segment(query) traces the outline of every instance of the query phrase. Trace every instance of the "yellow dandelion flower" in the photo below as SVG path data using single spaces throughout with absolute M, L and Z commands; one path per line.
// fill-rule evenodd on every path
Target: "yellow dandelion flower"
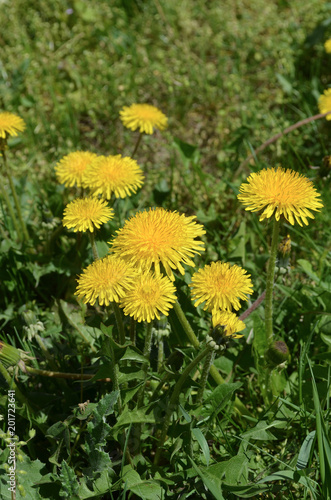
M 84 198 L 82 199 L 77 199 L 69 203 L 66 207 L 64 212 L 63 225 L 68 228 L 73 228 L 75 232 L 80 231 L 84 232 L 88 230 L 92 233 L 95 228 L 99 228 L 104 223 L 110 220 L 114 215 L 114 211 L 107 206 L 107 201 L 103 201 L 95 198 Z
M 203 226 L 194 222 L 195 216 L 187 217 L 176 212 L 168 211 L 162 208 L 157 208 L 139 213 L 127 220 L 123 228 L 117 231 L 117 235 L 112 242 L 112 251 L 133 264 L 147 271 L 152 268 L 159 275 L 161 263 L 170 279 L 174 280 L 172 269 L 178 269 L 180 273 L 185 274 L 181 263 L 194 267 L 194 263 L 190 258 L 204 250 L 204 243 L 194 239 L 205 233 Z
M 231 311 L 233 307 L 237 311 L 240 307 L 239 299 L 248 301 L 248 297 L 253 291 L 250 275 L 246 274 L 247 271 L 236 265 L 230 266 L 230 264 L 218 261 L 206 266 L 195 273 L 192 278 L 191 288 L 192 298 L 195 302 L 196 307 L 205 301 L 204 309 L 215 313 L 220 309 L 224 311 Z
M 177 301 L 175 294 L 175 287 L 168 277 L 160 275 L 156 275 L 149 272 L 147 273 L 138 273 L 136 277 L 130 285 L 125 297 L 120 301 L 120 305 L 124 310 L 124 314 L 132 317 L 139 322 L 144 321 L 150 322 L 156 318 L 160 321 L 160 314 L 168 315 L 169 309 L 173 307 L 173 303 Z
M 95 261 L 84 270 L 77 280 L 78 284 L 75 294 L 85 302 L 94 305 L 97 299 L 100 305 L 108 306 L 112 302 L 118 302 L 125 296 L 127 289 L 136 273 L 130 265 L 118 257 L 112 255 L 99 260 Z
M 257 173 L 253 173 L 248 177 L 247 182 L 242 184 L 239 190 L 238 198 L 247 208 L 245 209 L 254 212 L 265 209 L 259 219 L 261 221 L 274 215 L 277 221 L 283 216 L 290 224 L 294 225 L 295 221 L 301 226 L 303 225 L 301 221 L 308 225 L 307 217 L 314 219 L 314 215 L 309 211 L 312 210 L 318 211 L 323 205 L 317 197 L 320 197 L 310 180 L 301 174 L 289 169 L 285 170 L 282 168 L 271 168 L 269 169 L 264 169 Z
M 324 44 L 324 46 L 326 53 L 331 53 L 331 38 L 327 40 L 326 41 Z
M 22 118 L 12 113 L 8 112 L 0 112 L 0 138 L 5 139 L 9 136 L 17 136 L 19 131 L 20 132 L 24 131 L 26 127 L 25 123 Z
M 135 160 L 129 157 L 121 157 L 120 154 L 115 156 L 100 156 L 92 162 L 84 174 L 83 185 L 91 189 L 93 196 L 101 195 L 103 198 L 110 199 L 113 192 L 116 198 L 123 198 L 136 192 L 143 184 L 144 177 L 142 171 Z
M 214 328 L 219 326 L 223 328 L 224 334 L 225 336 L 235 338 L 240 338 L 244 336 L 238 333 L 246 328 L 244 322 L 239 319 L 236 314 L 226 311 L 216 311 L 212 317 L 212 323 Z
M 326 113 L 331 111 L 331 88 L 324 90 L 324 93 L 319 97 L 318 102 L 318 106 L 320 113 Z M 326 120 L 331 120 L 331 113 L 326 116 Z
M 79 187 L 82 186 L 82 181 L 83 175 L 87 167 L 97 156 L 96 154 L 90 152 L 82 151 L 77 151 L 68 154 L 59 161 L 55 167 L 55 171 L 59 182 L 67 187 L 72 187 L 75 185 Z
M 167 126 L 168 118 L 157 108 L 151 105 L 147 104 L 133 104 L 130 106 L 124 106 L 120 113 L 120 117 L 122 122 L 125 127 L 130 129 L 134 131 L 139 128 L 140 133 L 153 134 L 155 128 L 160 130 L 164 130 Z

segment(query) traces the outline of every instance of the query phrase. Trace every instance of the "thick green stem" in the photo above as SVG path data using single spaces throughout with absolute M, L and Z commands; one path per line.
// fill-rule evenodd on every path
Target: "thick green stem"
M 174 305 L 174 309 L 177 316 L 188 338 L 191 343 L 195 348 L 199 348 L 200 343 L 186 317 L 178 301 Z M 224 380 L 215 366 L 211 366 L 210 373 L 217 384 L 221 384 L 224 383 Z
M 4 167 L 5 174 L 7 175 L 12 193 L 18 217 L 21 227 L 23 233 L 23 237 L 27 242 L 29 239 L 29 235 L 24 221 L 22 216 L 21 209 L 17 194 L 14 183 L 8 168 L 7 163 L 7 159 L 5 151 L 2 151 L 2 155 L 3 159 Z
M 133 345 L 135 346 L 136 344 L 136 322 L 133 317 L 130 317 L 130 339 Z
M 113 309 L 115 316 L 117 326 L 119 335 L 119 340 L 122 345 L 125 344 L 125 333 L 124 326 L 120 309 L 117 303 L 116 302 L 112 302 Z
M 94 261 L 99 260 L 99 255 L 96 244 L 95 240 L 95 236 L 94 233 L 89 231 L 89 236 L 92 249 L 93 257 L 93 259 Z
M 273 309 L 272 304 L 274 283 L 275 267 L 277 252 L 280 222 L 274 219 L 270 256 L 268 267 L 267 276 L 266 288 L 265 303 L 265 322 L 266 340 L 269 347 L 272 343 L 273 337 Z
M 178 301 L 174 304 L 174 309 L 177 316 L 189 340 L 193 347 L 197 348 L 201 345 L 186 317 Z
M 208 346 L 203 350 L 198 355 L 186 368 L 175 385 L 168 407 L 167 407 L 163 425 L 160 437 L 158 441 L 154 462 L 155 465 L 158 465 L 162 452 L 162 448 L 166 439 L 167 433 L 171 420 L 173 413 L 178 406 L 179 398 L 182 388 L 186 380 L 191 372 L 204 357 L 208 355 L 212 347 Z
M 211 349 L 205 359 L 203 368 L 200 380 L 200 387 L 198 392 L 197 397 L 196 403 L 199 405 L 202 403 L 204 390 L 206 385 L 211 366 L 213 363 L 215 356 L 215 351 Z

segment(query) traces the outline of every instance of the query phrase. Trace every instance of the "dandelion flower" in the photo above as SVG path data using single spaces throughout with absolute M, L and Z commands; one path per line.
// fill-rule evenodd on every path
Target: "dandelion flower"
M 327 40 L 326 41 L 324 44 L 324 46 L 326 53 L 331 53 L 331 38 Z
M 124 297 L 128 287 L 136 273 L 130 265 L 118 257 L 112 255 L 95 261 L 85 269 L 78 279 L 78 285 L 75 294 L 85 302 L 94 305 L 97 299 L 100 305 L 108 306 L 112 302 L 118 302 Z
M 329 89 L 324 90 L 324 94 L 321 95 L 318 100 L 318 106 L 320 113 L 326 113 L 331 111 L 331 88 Z M 327 120 L 331 120 L 331 113 L 325 116 Z
M 121 157 L 120 154 L 115 156 L 100 156 L 94 160 L 84 174 L 83 185 L 91 189 L 93 196 L 101 195 L 103 198 L 110 199 L 113 192 L 116 198 L 123 198 L 136 192 L 143 184 L 144 177 L 142 171 L 135 160 L 129 157 Z
M 96 154 L 90 152 L 80 151 L 70 153 L 59 161 L 55 167 L 55 171 L 59 182 L 67 187 L 72 187 L 75 185 L 79 187 L 82 186 L 82 178 L 85 171 L 87 167 L 97 156 Z
M 8 112 L 0 112 L 0 138 L 5 139 L 9 136 L 17 136 L 19 131 L 20 132 L 24 131 L 26 127 L 25 123 L 22 118 L 12 113 Z
M 84 232 L 88 230 L 92 233 L 95 228 L 99 228 L 104 223 L 110 220 L 114 215 L 114 211 L 107 206 L 107 201 L 100 200 L 95 198 L 85 198 L 81 199 L 76 199 L 67 205 L 64 212 L 63 225 L 68 228 L 73 228 L 75 232 L 80 231 Z
M 130 285 L 125 297 L 120 301 L 120 306 L 124 308 L 124 314 L 132 317 L 139 322 L 144 321 L 150 322 L 156 318 L 160 321 L 160 314 L 168 315 L 169 309 L 173 307 L 172 303 L 176 302 L 175 287 L 168 277 L 160 275 L 156 275 L 149 272 L 147 273 L 138 273 L 136 277 Z
M 153 134 L 155 128 L 160 130 L 164 130 L 167 126 L 168 118 L 157 108 L 151 105 L 147 104 L 133 104 L 130 106 L 124 106 L 120 113 L 120 117 L 125 127 L 130 129 L 134 131 L 139 128 L 140 133 Z
M 238 336 L 238 332 L 244 330 L 246 326 L 243 321 L 238 318 L 236 314 L 226 311 L 216 311 L 212 317 L 212 323 L 214 328 L 221 326 L 224 330 L 224 335 L 228 337 L 239 338 L 244 337 L 240 333 Z
M 314 215 L 309 211 L 312 210 L 318 211 L 323 205 L 318 198 L 320 196 L 309 179 L 302 175 L 290 169 L 286 170 L 282 168 L 271 168 L 269 169 L 264 169 L 257 173 L 253 173 L 248 177 L 247 182 L 242 184 L 239 190 L 238 198 L 247 208 L 245 209 L 254 212 L 265 209 L 259 219 L 261 221 L 274 215 L 277 221 L 279 220 L 281 215 L 292 225 L 296 222 L 302 227 L 302 220 L 306 226 L 308 223 L 307 217 L 314 219 Z
M 194 222 L 195 216 L 187 217 L 176 212 L 168 211 L 162 208 L 157 208 L 139 213 L 127 220 L 123 228 L 117 231 L 117 235 L 112 242 L 112 251 L 133 264 L 147 271 L 153 267 L 156 274 L 160 274 L 160 265 L 162 264 L 167 274 L 172 281 L 174 280 L 172 269 L 178 269 L 180 273 L 185 274 L 181 262 L 189 266 L 196 265 L 190 258 L 204 250 L 204 243 L 194 239 L 205 233 L 203 226 Z
M 246 274 L 247 271 L 236 265 L 230 266 L 230 264 L 218 261 L 210 264 L 199 270 L 193 275 L 191 284 L 190 284 L 192 296 L 196 307 L 201 303 L 205 302 L 204 310 L 212 311 L 214 315 L 218 310 L 231 311 L 233 307 L 237 311 L 240 307 L 239 299 L 248 301 L 248 297 L 253 291 L 250 275 Z

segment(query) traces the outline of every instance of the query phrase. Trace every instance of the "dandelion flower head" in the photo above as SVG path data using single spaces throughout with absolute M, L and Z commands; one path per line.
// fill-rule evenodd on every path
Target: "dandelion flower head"
M 318 102 L 318 106 L 320 113 L 326 113 L 331 111 L 331 88 L 324 90 L 324 93 L 319 97 Z M 327 120 L 331 120 L 331 113 L 325 116 Z
M 246 210 L 254 212 L 263 210 L 259 220 L 261 221 L 274 215 L 277 221 L 283 216 L 292 226 L 296 221 L 301 227 L 303 224 L 308 225 L 308 217 L 315 219 L 310 210 L 318 211 L 323 205 L 319 199 L 320 195 L 316 190 L 310 180 L 303 175 L 289 169 L 280 168 L 263 169 L 257 173 L 253 173 L 248 177 L 247 182 L 242 184 L 239 190 L 238 199 L 246 206 Z
M 96 154 L 90 152 L 82 151 L 76 151 L 69 154 L 65 156 L 59 161 L 55 167 L 55 171 L 57 178 L 59 182 L 67 187 L 72 187 L 75 185 L 79 187 L 82 186 L 82 181 L 83 175 L 87 167 L 97 156 Z
M 331 38 L 327 40 L 326 41 L 324 44 L 324 46 L 326 53 L 331 53 Z
M 95 159 L 87 169 L 84 175 L 83 182 L 83 186 L 89 188 L 94 196 L 100 195 L 109 200 L 114 192 L 115 198 L 124 198 L 136 192 L 143 184 L 144 177 L 142 171 L 135 160 L 129 157 L 123 157 L 119 154 L 114 156 L 100 156 Z
M 173 307 L 173 303 L 176 302 L 175 287 L 168 277 L 154 274 L 150 272 L 144 273 L 140 272 L 129 286 L 129 288 L 125 296 L 121 301 L 120 306 L 124 308 L 124 314 L 132 317 L 139 322 L 144 321 L 150 322 L 156 318 L 160 321 L 160 314 L 168 315 L 169 309 Z
M 139 128 L 140 133 L 153 134 L 155 128 L 160 130 L 164 130 L 167 126 L 168 119 L 159 109 L 154 106 L 147 104 L 133 104 L 130 106 L 124 106 L 120 113 L 120 117 L 122 122 L 125 127 L 130 129 L 134 131 Z
M 117 235 L 112 242 L 112 251 L 134 265 L 147 271 L 152 268 L 159 275 L 161 263 L 170 279 L 174 281 L 173 269 L 178 269 L 181 274 L 185 272 L 181 263 L 194 267 L 193 256 L 204 250 L 204 242 L 194 240 L 205 233 L 203 226 L 194 222 L 195 216 L 189 216 L 181 215 L 175 211 L 168 211 L 162 208 L 158 208 L 140 212 L 127 220 L 123 228 L 117 231 Z
M 114 215 L 114 211 L 107 206 L 107 201 L 94 198 L 85 198 L 81 199 L 77 199 L 69 203 L 65 208 L 63 220 L 63 225 L 68 228 L 72 228 L 75 232 L 79 231 L 84 232 L 88 230 L 92 233 L 95 228 L 99 228 L 104 223 L 108 222 Z
M 85 269 L 78 279 L 78 285 L 75 294 L 86 303 L 94 305 L 97 299 L 99 304 L 107 306 L 112 302 L 119 302 L 125 295 L 129 285 L 136 274 L 134 269 L 127 263 L 118 257 L 110 255 L 102 259 L 95 261 Z
M 245 329 L 246 325 L 238 318 L 236 314 L 228 311 L 216 311 L 212 317 L 212 323 L 214 328 L 221 326 L 224 330 L 224 335 L 228 337 L 239 338 L 243 337 L 243 335 L 237 333 Z
M 248 297 L 253 291 L 252 283 L 247 271 L 236 265 L 230 266 L 230 264 L 218 261 L 210 264 L 199 270 L 193 275 L 191 285 L 190 283 L 192 298 L 195 302 L 196 307 L 205 301 L 204 310 L 208 310 L 215 314 L 218 310 L 227 311 L 231 311 L 233 307 L 237 311 L 240 307 L 240 300 L 248 301 Z
M 15 114 L 8 112 L 0 112 L 0 138 L 5 139 L 9 136 L 17 136 L 19 131 L 20 132 L 24 131 L 26 127 L 25 123 L 22 118 L 21 118 Z

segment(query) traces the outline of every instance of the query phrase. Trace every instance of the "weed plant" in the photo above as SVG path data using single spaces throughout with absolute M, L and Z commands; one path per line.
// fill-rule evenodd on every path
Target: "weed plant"
M 328 145 L 331 103 L 327 93 L 322 108 L 320 97 L 330 84 L 330 56 L 324 43 L 331 35 L 331 6 L 319 0 L 224 2 L 139 0 L 106 2 L 21 0 L 2 3 L 0 40 L 3 46 L 0 62 L 1 199 L 0 294 L 0 399 L 1 417 L 0 496 L 4 499 L 168 499 L 201 498 L 331 499 L 331 455 L 329 426 L 331 273 L 330 268 L 330 159 Z M 248 187 L 265 175 L 272 176 L 252 194 Z M 261 217 L 270 204 L 270 191 L 276 205 Z M 287 133 L 288 128 L 302 120 L 306 121 Z M 148 109 L 131 106 L 148 103 Z

